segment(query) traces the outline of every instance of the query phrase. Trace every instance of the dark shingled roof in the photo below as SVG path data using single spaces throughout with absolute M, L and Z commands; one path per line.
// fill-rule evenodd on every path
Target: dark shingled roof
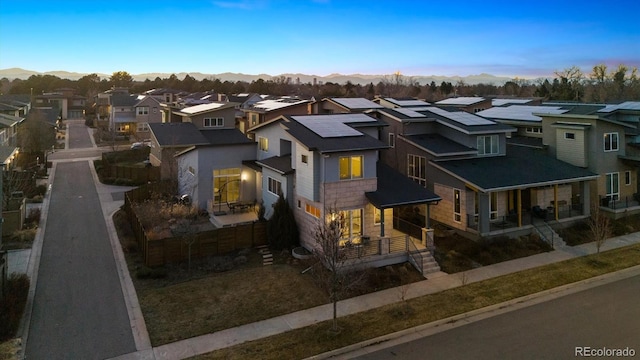
M 210 145 L 225 145 L 248 144 L 255 143 L 255 142 L 246 137 L 238 128 L 234 128 L 232 129 L 218 129 L 200 130 L 200 132 Z
M 538 138 L 526 136 L 512 136 L 511 138 L 507 138 L 506 140 L 508 145 L 515 145 L 533 147 L 539 148 L 543 148 L 544 147 L 542 138 Z
M 205 145 L 209 144 L 209 142 L 196 126 L 191 123 L 150 123 L 149 126 L 151 131 L 161 147 L 172 146 L 182 146 Z
M 261 166 L 269 168 L 284 175 L 286 175 L 295 172 L 291 165 L 291 161 L 292 159 L 290 154 L 285 156 L 276 156 L 261 160 L 257 160 L 256 163 Z
M 348 151 L 387 149 L 388 145 L 377 139 L 365 134 L 354 136 L 330 137 L 322 137 L 298 122 L 287 116 L 287 120 L 282 124 L 287 128 L 287 132 L 299 141 L 311 151 L 318 151 L 321 153 L 326 153 Z M 372 118 L 370 124 L 374 126 L 378 124 L 377 120 Z
M 433 154 L 442 156 L 442 155 L 466 153 L 471 153 L 476 154 L 478 150 L 465 146 L 438 134 L 421 134 L 419 135 L 413 135 L 401 136 L 421 147 Z
M 111 105 L 114 106 L 133 106 L 138 102 L 137 97 L 133 95 L 123 94 L 112 94 L 110 100 Z
M 365 193 L 365 195 L 370 202 L 379 209 L 383 209 L 403 205 L 431 203 L 441 200 L 439 196 L 427 189 L 390 167 L 379 162 L 377 165 L 377 190 L 372 192 Z
M 560 183 L 595 179 L 598 175 L 588 170 L 574 166 L 547 155 L 546 150 L 509 145 L 506 156 L 486 157 L 478 157 L 458 160 L 432 161 L 431 163 L 458 178 L 485 192 L 490 191 L 514 189 L 524 187 L 550 185 Z

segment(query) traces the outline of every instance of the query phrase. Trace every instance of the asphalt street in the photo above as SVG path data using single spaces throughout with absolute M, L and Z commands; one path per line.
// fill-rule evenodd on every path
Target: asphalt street
M 25 353 L 25 359 L 104 359 L 132 352 L 136 349 L 117 271 L 104 219 L 88 161 L 58 162 L 50 197 L 50 202 L 38 274 L 38 278 Z M 78 126 L 79 130 L 87 134 L 86 126 Z M 76 144 L 86 145 L 86 139 Z
M 486 319 L 413 341 L 381 350 L 358 358 L 370 360 L 383 359 L 556 359 L 581 358 L 577 352 L 586 348 L 599 349 L 633 349 L 636 357 L 640 357 L 640 275 L 622 280 Z

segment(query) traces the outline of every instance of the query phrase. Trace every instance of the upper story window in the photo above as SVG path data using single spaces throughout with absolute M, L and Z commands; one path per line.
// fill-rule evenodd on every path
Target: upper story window
M 302 154 L 301 157 L 301 162 L 305 164 L 308 164 L 308 155 L 304 154 Z
M 604 151 L 618 151 L 619 149 L 619 142 L 618 135 L 617 131 L 612 133 L 605 133 L 604 136 Z
M 268 138 L 263 137 L 259 137 L 258 140 L 258 145 L 260 150 L 266 152 L 268 151 Z
M 339 157 L 339 170 L 340 180 L 353 179 L 363 178 L 363 156 L 347 156 L 345 157 Z
M 486 136 L 477 136 L 477 143 L 478 155 L 491 155 L 499 153 L 499 140 L 498 135 L 490 135 Z
M 281 182 L 270 177 L 268 177 L 268 191 L 273 194 L 277 196 L 281 196 L 279 195 L 282 194 L 282 187 Z
M 388 145 L 392 148 L 396 147 L 395 146 L 395 134 L 393 133 L 389 133 L 388 136 Z
M 203 121 L 203 126 L 206 127 L 223 127 L 224 125 L 224 118 L 218 117 L 216 118 L 204 118 Z
M 569 132 L 565 132 L 564 134 L 564 138 L 570 140 L 575 140 L 575 133 Z
M 531 133 L 538 134 L 542 133 L 542 128 L 540 127 L 526 127 L 526 133 Z
M 421 156 L 409 154 L 407 156 L 407 176 L 411 179 L 423 186 L 426 186 L 426 158 Z
M 149 107 L 146 106 L 136 107 L 137 111 L 137 115 L 147 115 L 149 112 Z

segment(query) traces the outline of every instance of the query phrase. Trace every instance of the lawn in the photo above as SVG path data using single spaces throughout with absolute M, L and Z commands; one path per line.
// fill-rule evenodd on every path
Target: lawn
M 569 260 L 494 278 L 434 294 L 428 295 L 361 313 L 339 318 L 339 324 L 343 328 L 339 336 L 329 335 L 330 322 L 325 322 L 239 345 L 195 357 L 195 360 L 260 358 L 264 360 L 290 358 L 304 358 L 391 333 L 478 309 L 567 284 L 634 266 L 640 265 L 640 245 L 634 245 L 589 256 Z

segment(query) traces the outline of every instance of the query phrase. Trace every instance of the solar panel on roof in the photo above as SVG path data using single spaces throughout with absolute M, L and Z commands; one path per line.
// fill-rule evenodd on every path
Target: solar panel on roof
M 292 116 L 292 118 L 318 135 L 324 138 L 329 137 L 337 137 L 358 136 L 362 135 L 362 133 L 346 124 L 348 123 L 361 122 L 371 122 L 376 120 L 364 114 L 335 114 L 333 115 L 314 115 Z
M 476 115 L 488 118 L 507 120 L 536 121 L 542 121 L 541 117 L 534 115 L 534 113 L 551 114 L 561 114 L 567 112 L 568 110 L 553 106 L 540 106 L 518 105 L 513 105 L 505 107 L 496 107 L 478 112 Z
M 382 108 L 383 106 L 376 103 L 370 100 L 363 98 L 332 98 L 333 101 L 338 103 L 344 106 L 350 108 L 363 109 L 372 108 L 370 109 L 377 108 Z
M 453 97 L 455 98 L 450 98 L 446 99 L 436 102 L 436 104 L 441 105 L 470 105 L 484 100 L 484 98 L 480 97 Z
M 612 105 L 608 105 L 604 108 L 598 111 L 599 112 L 612 112 L 618 110 L 640 110 L 640 102 L 634 101 L 628 101 L 620 104 Z
M 394 110 L 406 116 L 413 118 L 426 117 L 424 114 L 418 112 L 413 109 L 403 108 L 395 108 Z
M 427 110 L 441 116 L 465 125 L 471 126 L 480 125 L 494 125 L 495 122 L 469 113 L 463 112 L 449 112 L 445 110 L 436 107 L 432 107 Z

